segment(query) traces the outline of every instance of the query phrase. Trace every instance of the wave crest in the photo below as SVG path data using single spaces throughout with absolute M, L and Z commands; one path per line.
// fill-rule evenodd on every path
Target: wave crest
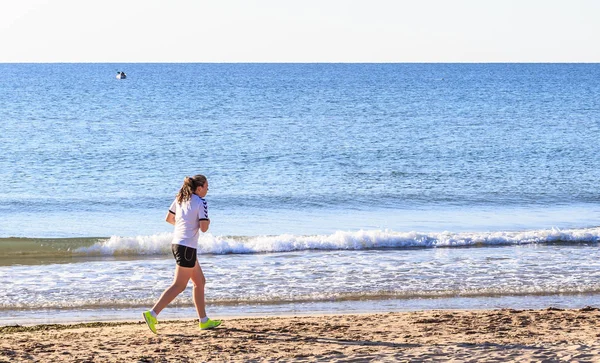
M 561 230 L 556 228 L 547 230 L 486 232 L 463 232 L 459 233 L 443 232 L 420 233 L 415 231 L 407 232 L 398 232 L 383 230 L 338 231 L 329 235 L 302 236 L 287 234 L 272 236 L 241 237 L 237 236 L 215 236 L 208 233 L 201 236 L 199 240 L 199 252 L 207 254 L 240 254 L 286 252 L 310 250 L 358 250 L 388 248 L 424 248 L 537 244 L 560 243 L 596 243 L 600 241 L 600 227 L 593 228 Z M 88 247 L 75 248 L 75 253 L 93 255 L 156 255 L 169 253 L 172 234 L 163 233 L 149 236 L 124 237 L 114 236 Z

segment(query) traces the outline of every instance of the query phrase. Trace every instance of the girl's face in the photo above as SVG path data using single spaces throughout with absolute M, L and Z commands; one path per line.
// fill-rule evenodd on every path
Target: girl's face
M 200 186 L 196 188 L 195 194 L 202 198 L 204 198 L 206 195 L 208 191 L 208 181 L 206 181 L 205 185 L 200 187 Z

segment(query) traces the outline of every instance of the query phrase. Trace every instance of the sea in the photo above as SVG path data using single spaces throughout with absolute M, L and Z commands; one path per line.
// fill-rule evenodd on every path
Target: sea
M 139 319 L 172 282 L 175 264 L 170 249 L 172 226 L 164 221 L 168 210 L 186 175 L 207 175 L 210 230 L 201 236 L 198 259 L 206 277 L 207 311 L 212 318 L 226 317 L 381 312 L 431 309 L 574 308 L 600 305 L 600 64 L 129 64 L 0 64 L 0 289 L 0 326 Z M 160 315 L 161 319 L 195 318 L 190 286 Z M 116 79 L 117 70 L 127 73 L 127 79 Z

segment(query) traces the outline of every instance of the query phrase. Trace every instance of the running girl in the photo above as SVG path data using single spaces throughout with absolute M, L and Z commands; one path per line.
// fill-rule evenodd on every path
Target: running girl
M 199 326 L 201 330 L 214 328 L 220 325 L 222 321 L 210 320 L 207 316 L 205 309 L 205 299 L 204 295 L 205 279 L 203 272 L 197 260 L 197 251 L 199 231 L 206 232 L 210 225 L 207 203 L 204 199 L 208 191 L 208 182 L 205 176 L 197 175 L 193 177 L 186 177 L 182 186 L 171 206 L 166 217 L 166 221 L 174 226 L 174 234 L 171 247 L 176 263 L 175 276 L 172 285 L 165 290 L 152 309 L 143 313 L 143 317 L 151 331 L 156 334 L 157 315 L 174 299 L 185 290 L 190 279 L 193 283 L 193 299 L 200 321 Z

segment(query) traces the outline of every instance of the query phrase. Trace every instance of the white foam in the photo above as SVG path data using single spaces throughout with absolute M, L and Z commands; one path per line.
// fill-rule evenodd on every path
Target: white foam
M 214 236 L 209 233 L 202 235 L 199 241 L 199 252 L 217 254 L 240 254 L 274 252 L 286 252 L 308 250 L 356 250 L 386 248 L 404 248 L 419 247 L 424 248 L 466 246 L 480 246 L 558 243 L 595 243 L 600 241 L 600 227 L 562 230 L 555 228 L 547 230 L 484 232 L 442 232 L 422 233 L 413 231 L 409 232 L 398 232 L 387 230 L 338 231 L 329 235 L 304 236 L 287 234 L 272 236 L 238 237 Z M 124 237 L 115 236 L 91 246 L 77 249 L 75 253 L 107 255 L 147 255 L 168 254 L 172 235 L 167 233 L 148 236 Z
M 162 233 L 148 236 L 127 237 L 113 236 L 108 239 L 97 243 L 89 247 L 82 247 L 75 250 L 76 253 L 96 255 L 154 255 L 167 253 L 169 251 L 172 234 L 168 233 Z

